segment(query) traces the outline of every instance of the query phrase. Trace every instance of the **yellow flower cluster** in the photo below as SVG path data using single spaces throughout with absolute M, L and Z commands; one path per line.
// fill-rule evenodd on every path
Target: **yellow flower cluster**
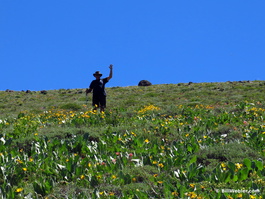
M 165 167 L 164 166 L 164 164 L 162 163 L 156 162 L 158 161 L 155 161 L 151 162 L 161 168 Z
M 227 167 L 225 163 L 221 163 L 221 166 L 223 170 L 227 170 Z
M 243 164 L 239 163 L 236 163 L 235 165 L 236 167 L 235 172 L 239 172 L 237 171 L 243 167 Z M 225 163 L 221 163 L 221 167 L 223 171 L 227 170 L 227 165 Z
M 198 104 L 194 107 L 197 109 L 214 109 L 214 106 L 210 105 L 204 105 L 200 104 L 199 106 Z
M 58 121 L 59 124 L 64 124 L 68 122 L 71 122 L 72 120 L 77 118 L 82 119 L 87 119 L 92 117 L 92 116 L 97 114 L 97 112 L 90 110 L 92 111 L 80 112 L 70 111 L 53 109 L 52 110 L 46 111 L 40 114 L 28 114 L 22 117 L 20 117 L 18 121 L 27 121 L 28 124 L 30 120 L 30 122 L 34 125 L 35 125 L 35 123 L 40 125 L 41 128 L 45 126 L 44 124 L 51 121 Z M 103 118 L 105 117 L 104 113 L 101 113 L 101 117 Z
M 153 111 L 160 110 L 160 108 L 156 106 L 152 105 L 147 105 L 149 106 L 144 106 L 144 108 L 143 108 L 137 112 L 139 113 L 137 114 L 143 114 L 149 111 Z
M 188 196 L 190 198 L 196 198 L 197 196 L 198 195 L 194 192 L 189 192 L 185 194 L 187 195 L 185 196 Z
M 263 115 L 265 111 L 265 109 L 261 108 L 253 107 L 252 108 L 248 108 L 246 111 L 246 114 L 251 115 L 253 115 L 255 117 L 259 117 Z

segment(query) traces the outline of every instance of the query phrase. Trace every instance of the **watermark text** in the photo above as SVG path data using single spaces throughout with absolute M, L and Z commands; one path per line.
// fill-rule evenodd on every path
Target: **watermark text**
M 218 194 L 219 192 L 224 193 L 249 193 L 247 194 L 254 193 L 260 193 L 260 190 L 259 189 L 253 190 L 255 189 L 250 190 L 238 189 L 215 189 L 215 190 Z

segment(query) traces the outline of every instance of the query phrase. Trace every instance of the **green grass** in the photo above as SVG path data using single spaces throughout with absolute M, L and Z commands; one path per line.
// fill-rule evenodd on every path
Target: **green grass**
M 264 81 L 240 82 L 174 84 L 154 85 L 147 87 L 139 87 L 135 86 L 107 88 L 107 108 L 104 114 L 92 112 L 90 94 L 87 103 L 84 89 L 71 89 L 49 90 L 45 95 L 38 91 L 28 93 L 20 91 L 12 92 L 0 91 L 0 166 L 0 196 L 6 198 L 160 198 L 264 198 L 265 177 L 265 142 L 265 110 Z M 223 190 L 234 190 L 240 193 L 233 193 Z

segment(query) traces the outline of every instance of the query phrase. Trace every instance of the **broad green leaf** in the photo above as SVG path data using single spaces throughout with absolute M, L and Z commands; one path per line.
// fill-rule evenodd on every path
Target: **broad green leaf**
M 234 175 L 232 180 L 235 182 L 238 181 L 238 176 L 236 175 Z
M 263 169 L 263 165 L 261 161 L 255 161 L 255 164 L 258 169 L 258 170 L 262 170 Z
M 197 159 L 197 156 L 193 156 L 189 162 L 189 165 L 192 165 L 190 164 L 196 163 Z
M 51 181 L 47 181 L 44 183 L 46 192 L 48 193 L 52 190 L 53 186 L 53 183 Z
M 236 167 L 234 163 L 232 162 L 228 162 L 228 165 L 229 169 L 235 171 Z
M 76 167 L 75 169 L 76 175 L 80 176 L 80 175 L 84 174 L 82 173 L 83 171 L 84 170 L 80 167 Z
M 192 148 L 193 150 L 192 145 L 191 147 L 189 143 L 187 146 L 187 150 L 188 152 L 192 152 Z
M 243 162 L 244 162 L 244 165 L 249 169 L 247 170 L 251 170 L 251 161 L 249 159 L 245 158 Z
M 226 183 L 228 183 L 231 179 L 232 174 L 229 172 L 228 172 L 223 176 L 225 176 L 224 181 Z
M 236 167 L 234 163 L 230 162 L 228 162 L 228 169 L 230 170 L 228 170 L 230 174 L 230 177 L 232 180 L 235 173 Z
M 239 179 L 242 180 L 246 180 L 248 177 L 249 169 L 247 168 L 243 168 L 245 169 L 240 170 L 240 175 Z

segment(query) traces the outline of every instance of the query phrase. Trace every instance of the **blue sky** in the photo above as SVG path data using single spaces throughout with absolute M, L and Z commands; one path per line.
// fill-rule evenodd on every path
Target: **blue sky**
M 109 72 L 109 63 L 114 65 L 114 76 L 106 87 L 122 86 L 136 86 L 140 80 L 148 80 L 153 84 L 162 84 L 194 82 L 218 82 L 248 80 L 264 80 L 265 64 L 265 1 L 261 0 L 244 1 L 240 0 L 224 0 L 220 1 L 206 0 L 191 0 L 187 1 L 179 0 L 136 0 L 132 1 L 116 0 L 101 0 L 97 1 L 81 0 L 0 0 L 0 65 L 1 71 L 0 90 L 42 90 L 82 88 L 86 88 L 94 78 L 92 75 L 97 69 L 107 76 Z

